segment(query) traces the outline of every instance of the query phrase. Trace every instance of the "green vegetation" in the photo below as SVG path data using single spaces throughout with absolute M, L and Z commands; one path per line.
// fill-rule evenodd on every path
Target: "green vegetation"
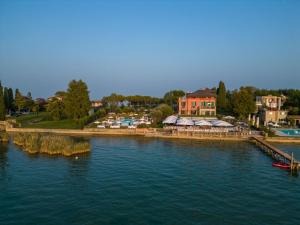
M 82 80 L 76 81 L 77 80 L 72 80 L 69 84 L 69 86 L 67 92 L 66 97 L 63 101 L 65 105 L 65 111 L 68 118 L 71 119 L 77 120 L 85 116 L 87 116 L 91 106 L 88 89 L 87 85 Z
M 18 124 L 22 127 L 27 128 L 40 128 L 59 129 L 77 129 L 81 127 L 78 124 L 75 120 L 66 119 L 62 120 L 52 120 L 51 116 L 47 112 L 43 112 L 38 114 L 33 114 L 23 115 L 19 117 L 15 117 Z
M 8 133 L 4 131 L 0 131 L 0 142 L 9 142 L 9 137 Z
M 232 102 L 233 112 L 239 117 L 237 118 L 243 119 L 247 118 L 247 116 L 255 111 L 255 102 L 253 98 L 253 95 L 250 89 L 241 87 L 239 91 L 237 91 L 233 92 L 232 97 Z
M 90 151 L 90 145 L 88 141 L 76 140 L 73 138 L 65 136 L 51 135 L 44 135 L 36 133 L 18 133 L 13 135 L 13 140 L 15 144 L 21 146 L 23 150 L 33 154 L 34 153 L 46 153 L 52 155 L 63 154 L 61 155 L 68 156 L 88 152 Z
M 157 106 L 158 105 L 162 102 L 162 99 L 154 97 L 148 96 L 142 96 L 138 95 L 130 96 L 124 96 L 119 94 L 113 93 L 109 96 L 102 97 L 102 101 L 103 105 L 107 112 L 114 112 L 118 113 L 125 112 L 132 112 L 141 111 L 146 109 L 150 109 Z M 127 106 L 124 105 L 125 101 L 127 105 Z
M 66 117 L 65 114 L 65 104 L 61 100 L 54 98 L 56 99 L 52 99 L 54 100 L 49 101 L 47 108 L 47 113 L 48 111 L 50 115 L 53 120 L 61 120 Z
M 165 104 L 167 104 L 172 107 L 173 111 L 177 112 L 178 108 L 178 99 L 181 97 L 185 96 L 185 92 L 182 90 L 172 90 L 168 92 L 164 95 L 163 100 Z
M 153 125 L 160 126 L 161 126 L 162 121 L 168 116 L 172 115 L 173 114 L 173 110 L 172 109 L 169 105 L 165 104 L 161 104 L 153 109 L 150 114 L 153 120 Z
M 0 84 L 0 120 L 5 120 L 6 111 L 4 98 L 3 93 L 3 88 L 1 84 L 1 81 Z
M 220 113 L 222 113 L 226 111 L 227 107 L 226 90 L 225 85 L 223 81 L 220 81 L 219 84 L 219 86 L 217 90 L 217 111 Z

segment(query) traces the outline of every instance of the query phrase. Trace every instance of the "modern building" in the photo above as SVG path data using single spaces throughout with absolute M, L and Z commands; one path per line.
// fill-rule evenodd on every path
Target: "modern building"
M 285 96 L 275 96 L 269 95 L 267 96 L 257 96 L 256 99 L 256 106 L 258 114 L 260 119 L 260 123 L 264 124 L 265 126 L 269 124 L 268 123 L 272 122 L 273 123 L 282 123 L 286 121 L 288 112 L 286 110 L 282 110 L 281 107 L 282 107 L 285 100 Z
M 178 99 L 178 113 L 179 115 L 200 116 L 215 116 L 216 114 L 216 91 L 212 89 L 203 89 L 190 93 L 186 93 L 186 95 L 185 96 Z

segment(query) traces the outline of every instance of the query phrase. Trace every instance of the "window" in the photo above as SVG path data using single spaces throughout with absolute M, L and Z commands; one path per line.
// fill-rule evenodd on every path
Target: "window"
M 186 102 L 181 102 L 181 107 L 185 108 L 184 107 L 186 106 Z
M 192 107 L 196 107 L 196 102 L 194 100 L 192 103 Z

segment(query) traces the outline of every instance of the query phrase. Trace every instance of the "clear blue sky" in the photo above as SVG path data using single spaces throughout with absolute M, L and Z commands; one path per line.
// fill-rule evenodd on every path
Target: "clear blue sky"
M 38 1 L 20 0 L 0 0 L 0 78 L 4 85 L 19 88 L 25 93 L 30 90 L 34 97 L 46 97 L 58 90 L 64 90 L 71 79 L 82 79 L 87 82 L 93 99 L 115 92 L 126 94 L 141 94 L 159 96 L 171 89 L 180 89 L 191 91 L 204 87 L 216 86 L 219 80 L 223 80 L 229 89 L 236 88 L 242 85 L 250 85 L 267 88 L 300 88 L 300 0 L 255 0 L 247 1 L 237 0 L 177 1 L 173 0 L 131 1 L 92 1 L 84 0 L 54 1 L 42 0 Z

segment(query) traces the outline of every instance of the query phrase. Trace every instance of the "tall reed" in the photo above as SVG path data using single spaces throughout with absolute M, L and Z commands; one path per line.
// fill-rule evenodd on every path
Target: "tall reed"
M 9 142 L 9 137 L 8 133 L 4 131 L 0 131 L 0 142 Z
M 90 151 L 90 145 L 88 141 L 82 141 L 84 140 L 77 141 L 73 138 L 65 136 L 53 135 L 48 134 L 42 135 L 44 134 L 30 133 L 16 133 L 13 138 L 15 144 L 20 146 L 26 151 L 30 153 L 46 153 L 51 155 L 60 154 L 67 156 L 70 156 L 76 154 L 88 152 Z

